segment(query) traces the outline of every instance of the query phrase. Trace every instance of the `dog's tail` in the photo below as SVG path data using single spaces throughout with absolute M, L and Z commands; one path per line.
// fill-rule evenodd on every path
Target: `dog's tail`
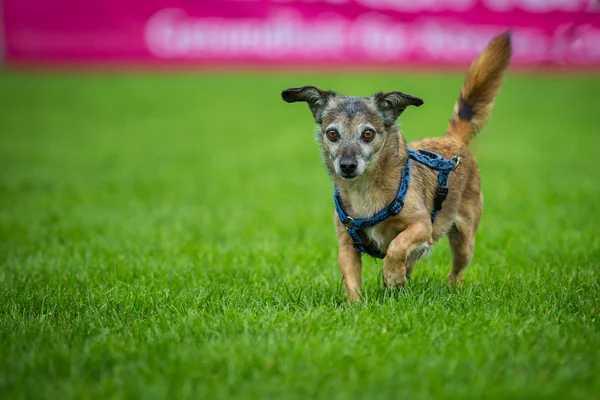
M 511 32 L 508 31 L 498 36 L 494 37 L 483 51 L 472 63 L 467 74 L 459 97 L 454 107 L 453 117 L 450 121 L 446 135 L 468 145 L 470 141 L 485 125 L 491 113 L 495 99 L 501 86 L 504 74 L 509 64 L 512 53 L 511 38 Z

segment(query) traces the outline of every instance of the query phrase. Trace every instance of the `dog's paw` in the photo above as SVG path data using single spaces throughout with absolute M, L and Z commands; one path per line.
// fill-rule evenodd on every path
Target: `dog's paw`
M 406 273 L 399 273 L 395 271 L 389 271 L 383 270 L 383 280 L 386 288 L 391 289 L 404 287 L 407 281 Z
M 463 281 L 462 273 L 458 275 L 456 275 L 452 272 L 450 272 L 447 277 L 448 285 L 449 287 L 454 288 L 458 288 L 462 287 L 462 279 Z
M 352 299 L 348 298 L 346 301 L 346 306 L 355 306 L 360 304 L 361 302 L 360 298 Z

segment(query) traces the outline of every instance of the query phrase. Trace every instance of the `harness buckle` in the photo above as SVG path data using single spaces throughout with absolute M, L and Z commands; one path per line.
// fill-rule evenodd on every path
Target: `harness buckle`
M 454 167 L 451 169 L 454 170 L 457 168 L 461 161 L 461 158 L 459 156 L 455 156 L 451 159 L 454 163 Z
M 347 217 L 347 221 L 344 225 L 347 230 L 348 230 L 354 227 L 354 219 L 352 217 L 348 216 Z

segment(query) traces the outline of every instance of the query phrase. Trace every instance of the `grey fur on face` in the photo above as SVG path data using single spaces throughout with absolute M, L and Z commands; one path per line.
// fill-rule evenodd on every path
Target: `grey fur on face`
M 400 114 L 410 105 L 419 106 L 424 103 L 421 99 L 399 92 L 379 93 L 369 97 L 359 97 L 343 96 L 331 91 L 324 91 L 312 86 L 307 86 L 300 88 L 288 89 L 282 92 L 282 98 L 287 102 L 293 102 L 302 101 L 307 102 L 315 120 L 321 126 L 317 132 L 323 151 L 324 160 L 330 172 L 344 179 L 353 179 L 362 175 L 376 159 L 386 142 L 388 135 L 397 132 L 395 123 Z

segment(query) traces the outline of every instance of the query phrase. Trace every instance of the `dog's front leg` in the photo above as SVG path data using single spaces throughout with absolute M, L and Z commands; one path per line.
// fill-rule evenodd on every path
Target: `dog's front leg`
M 429 219 L 424 219 L 410 225 L 393 240 L 391 242 L 387 250 L 386 255 L 383 261 L 383 277 L 386 288 L 394 288 L 404 286 L 407 280 L 406 273 L 406 261 L 410 251 L 424 242 L 428 241 L 432 232 L 432 226 Z
M 341 224 L 336 221 L 336 226 L 339 244 L 338 259 L 339 266 L 342 274 L 345 288 L 348 299 L 348 303 L 353 302 L 357 302 L 360 300 L 361 290 L 361 273 L 362 267 L 361 254 L 354 248 L 352 240 Z

